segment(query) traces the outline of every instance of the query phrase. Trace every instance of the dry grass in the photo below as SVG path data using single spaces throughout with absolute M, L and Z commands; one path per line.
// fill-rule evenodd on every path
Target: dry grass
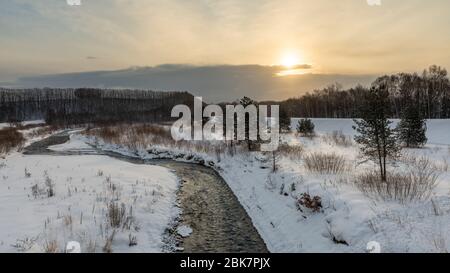
M 45 253 L 57 253 L 58 251 L 58 244 L 56 240 L 52 240 L 50 241 L 46 241 L 44 245 L 44 249 Z
M 112 244 L 113 244 L 116 232 L 116 230 L 113 230 L 111 234 L 108 236 L 107 237 L 105 241 L 105 244 L 102 249 L 104 253 L 111 253 L 113 252 L 112 248 Z
M 278 154 L 284 157 L 288 158 L 292 160 L 299 160 L 302 158 L 304 150 L 303 146 L 299 145 L 296 145 L 292 146 L 285 143 L 281 143 L 283 144 L 280 144 L 278 150 Z
M 346 159 L 342 156 L 338 155 L 334 153 L 324 153 L 317 152 L 306 155 L 304 158 L 304 161 L 306 169 L 311 172 L 323 174 L 337 174 L 345 172 L 348 168 Z
M 413 164 L 408 172 L 402 173 L 390 173 L 387 177 L 387 181 L 381 181 L 379 172 L 367 172 L 356 177 L 355 184 L 363 193 L 372 198 L 384 200 L 392 200 L 404 203 L 415 201 L 421 201 L 429 199 L 435 186 L 436 188 L 438 177 L 438 173 L 435 167 L 431 164 L 429 160 L 425 158 L 420 158 Z
M 0 154 L 6 154 L 13 150 L 14 149 L 18 148 L 19 149 L 23 148 L 23 146 L 25 142 L 25 138 L 24 138 L 22 133 L 15 127 L 10 127 L 12 128 L 5 128 L 0 130 Z
M 338 146 L 349 147 L 353 145 L 353 141 L 352 138 L 346 135 L 341 131 L 334 131 L 331 133 L 329 133 L 323 136 L 323 139 L 327 142 Z
M 243 149 L 236 149 L 236 145 L 229 145 L 229 143 L 213 141 L 184 141 L 186 140 L 174 141 L 171 135 L 170 128 L 162 126 L 150 124 L 137 124 L 133 125 L 125 124 L 115 126 L 111 126 L 88 130 L 83 134 L 90 136 L 96 137 L 108 143 L 122 145 L 133 150 L 144 149 L 150 149 L 153 147 L 158 146 L 183 151 L 203 153 L 220 158 L 221 154 L 227 154 L 232 155 L 239 151 L 239 153 Z
M 58 127 L 53 125 L 54 126 L 47 126 L 36 128 L 35 130 L 31 130 L 28 134 L 29 137 L 33 138 L 40 137 L 44 136 L 49 135 L 60 129 L 62 129 Z

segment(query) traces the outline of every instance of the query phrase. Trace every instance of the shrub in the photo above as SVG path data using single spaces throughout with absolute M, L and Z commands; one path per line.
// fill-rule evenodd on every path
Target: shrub
M 302 193 L 300 197 L 297 202 L 297 207 L 298 207 L 300 211 L 302 211 L 301 207 L 305 207 L 313 211 L 314 212 L 320 212 L 320 211 L 322 208 L 321 197 L 317 196 L 312 197 L 307 193 Z
M 85 131 L 84 134 L 90 136 L 98 138 L 108 143 L 122 145 L 130 149 L 151 149 L 156 146 L 160 146 L 188 152 L 192 152 L 205 153 L 220 159 L 222 154 L 228 154 L 232 156 L 238 152 L 244 153 L 244 149 L 237 149 L 243 146 L 236 147 L 235 142 L 228 142 L 226 143 L 210 141 L 186 141 L 184 140 L 176 141 L 171 137 L 171 133 L 169 128 L 163 126 L 147 124 L 138 124 L 136 125 L 122 125 L 106 127 Z
M 319 173 L 324 174 L 338 174 L 344 172 L 347 168 L 347 163 L 344 157 L 333 153 L 328 154 L 326 153 L 315 152 L 317 153 L 312 153 L 304 157 L 305 167 L 311 172 Z
M 22 133 L 19 132 L 17 128 L 5 128 L 0 130 L 0 154 L 5 153 L 5 154 L 10 152 L 11 151 L 16 148 L 22 148 L 24 143 L 25 143 L 25 138 L 24 138 Z
M 401 203 L 405 203 L 413 201 L 421 201 L 426 200 L 430 197 L 433 190 L 437 184 L 438 174 L 436 170 L 427 159 L 419 159 L 415 165 L 414 163 L 409 172 L 403 173 L 388 173 L 386 181 L 382 181 L 379 174 L 375 172 L 368 172 L 356 177 L 355 182 L 356 186 L 365 194 L 370 197 L 385 200 L 391 200 L 398 201 Z
M 278 149 L 278 153 L 282 156 L 288 158 L 292 160 L 297 160 L 302 158 L 303 153 L 304 149 L 303 146 L 299 145 L 290 145 L 286 143 L 283 143 L 279 145 Z
M 341 131 L 333 131 L 332 133 L 328 133 L 324 138 L 328 141 L 336 145 L 346 147 L 353 145 L 353 142 L 351 137 L 347 136 Z
M 422 147 L 426 144 L 427 140 L 426 133 L 427 129 L 426 120 L 421 114 L 421 109 L 411 104 L 404 108 L 401 115 L 401 119 L 397 127 L 397 131 L 399 136 L 399 140 L 403 142 L 407 147 L 413 147 L 415 148 Z
M 298 121 L 297 127 L 297 131 L 300 135 L 304 136 L 311 137 L 315 135 L 314 128 L 315 130 L 315 126 L 313 123 L 310 119 L 300 119 L 302 120 Z

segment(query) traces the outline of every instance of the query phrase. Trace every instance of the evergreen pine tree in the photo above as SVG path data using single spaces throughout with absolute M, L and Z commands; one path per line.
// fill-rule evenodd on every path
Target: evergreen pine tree
M 291 121 L 286 110 L 282 108 L 280 108 L 279 119 L 280 130 L 283 131 L 289 131 L 290 129 L 290 125 Z
M 397 157 L 400 148 L 397 142 L 397 137 L 394 131 L 390 127 L 391 121 L 387 120 L 390 114 L 389 93 L 385 85 L 381 84 L 378 86 L 372 87 L 369 92 L 364 95 L 362 106 L 359 110 L 360 119 L 355 119 L 356 126 L 352 127 L 359 133 L 355 137 L 355 141 L 359 144 L 362 154 L 379 165 L 380 177 L 382 181 L 386 181 L 387 177 L 387 173 L 386 168 L 388 159 Z
M 415 106 L 411 103 L 402 111 L 401 120 L 397 128 L 400 140 L 408 147 L 421 147 L 427 142 L 426 131 L 426 120 L 422 117 L 420 108 Z
M 313 122 L 309 119 L 308 118 L 304 119 L 300 119 L 302 120 L 298 121 L 297 128 L 297 132 L 301 135 L 310 137 L 314 135 L 315 134 L 314 130 L 315 126 Z

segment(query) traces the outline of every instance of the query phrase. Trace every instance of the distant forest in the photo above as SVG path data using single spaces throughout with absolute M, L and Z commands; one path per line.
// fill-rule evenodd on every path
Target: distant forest
M 125 90 L 84 88 L 74 89 L 12 89 L 0 88 L 0 122 L 17 122 L 36 119 L 45 119 L 48 124 L 56 124 L 106 123 L 136 121 L 169 121 L 172 107 L 178 104 L 185 104 L 191 106 L 193 102 L 193 96 L 187 92 L 160 92 L 141 90 Z
M 418 108 L 424 117 L 428 119 L 450 118 L 450 84 L 447 72 L 444 68 L 433 65 L 421 74 L 413 73 L 402 73 L 394 75 L 380 77 L 374 81 L 373 86 L 381 86 L 388 89 L 392 118 L 399 118 L 404 107 L 411 104 Z M 334 84 L 321 90 L 317 90 L 297 98 L 292 98 L 278 103 L 287 116 L 294 117 L 338 118 L 353 118 L 358 117 L 358 109 L 360 109 L 364 94 L 369 90 L 367 87 L 359 86 L 345 90 L 338 84 Z
M 185 104 L 192 108 L 193 102 L 193 96 L 187 92 L 160 92 L 145 90 L 130 90 L 82 88 L 74 89 L 57 89 L 53 88 L 33 89 L 14 89 L 0 88 L 0 122 L 16 122 L 35 119 L 45 119 L 47 123 L 54 124 L 108 123 L 142 121 L 168 121 L 172 120 L 170 116 L 171 110 L 176 104 Z M 427 119 L 450 118 L 450 82 L 446 70 L 438 66 L 432 66 L 421 74 L 413 73 L 402 73 L 394 75 L 378 77 L 371 85 L 388 89 L 391 114 L 391 118 L 399 118 L 405 106 L 413 106 L 420 110 L 421 115 Z M 320 90 L 317 90 L 297 98 L 293 98 L 279 102 L 259 102 L 263 104 L 280 104 L 281 111 L 279 116 L 290 117 L 345 118 L 357 118 L 365 95 L 370 87 L 358 86 L 348 89 L 344 89 L 337 83 Z

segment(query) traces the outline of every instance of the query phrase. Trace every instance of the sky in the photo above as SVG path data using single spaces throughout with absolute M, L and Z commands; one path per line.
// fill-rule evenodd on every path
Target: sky
M 400 72 L 420 71 L 432 64 L 450 68 L 450 0 L 244 0 L 81 0 L 81 5 L 68 5 L 67 0 L 0 0 L 0 82 L 12 81 L 24 76 L 105 70 L 116 70 L 134 67 L 156 66 L 162 64 L 186 64 L 200 66 L 208 66 L 221 64 L 234 65 L 255 64 L 265 66 L 285 64 L 307 64 L 301 73 L 352 75 L 370 75 Z

